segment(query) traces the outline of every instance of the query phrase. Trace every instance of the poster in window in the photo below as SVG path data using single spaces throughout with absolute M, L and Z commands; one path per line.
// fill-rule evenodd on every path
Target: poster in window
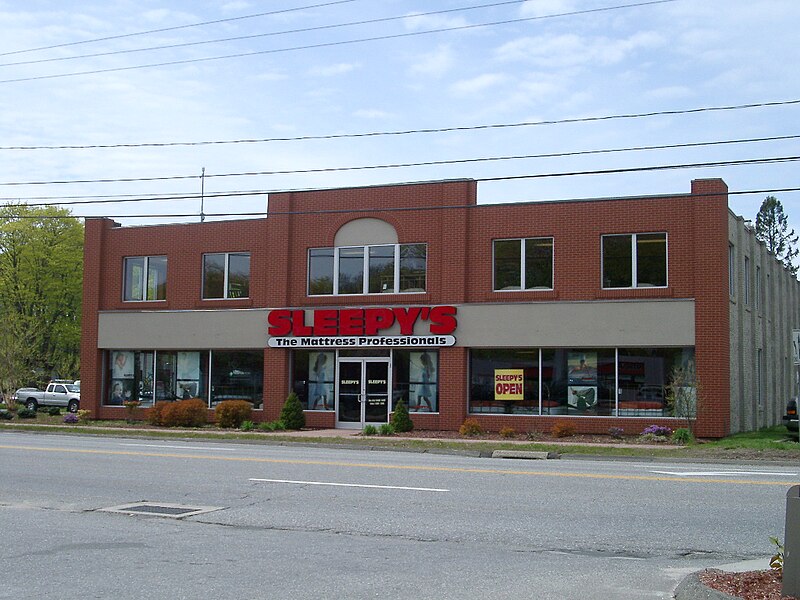
M 112 379 L 133 379 L 134 371 L 134 353 L 127 351 L 114 351 L 112 354 Z
M 436 394 L 436 385 L 438 378 L 435 356 L 428 352 L 409 352 L 409 391 L 411 403 L 416 404 L 418 409 L 426 409 L 432 412 Z
M 597 385 L 597 352 L 568 352 L 568 374 L 569 384 Z
M 597 400 L 597 387 L 593 386 L 576 386 L 569 386 L 568 406 L 580 412 L 584 412 L 595 407 Z
M 177 352 L 177 379 L 184 380 L 196 381 L 200 379 L 200 356 L 199 352 Z
M 132 399 L 133 383 L 132 379 L 112 379 L 110 394 L 109 405 L 116 406 L 122 406 L 124 402 Z
M 311 410 L 333 410 L 333 404 L 334 354 L 329 352 L 311 352 L 309 355 L 309 389 L 308 408 Z

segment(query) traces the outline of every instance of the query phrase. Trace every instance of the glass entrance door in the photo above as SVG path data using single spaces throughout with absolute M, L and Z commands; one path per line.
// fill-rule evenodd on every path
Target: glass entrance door
M 344 428 L 362 428 L 367 424 L 379 424 L 388 422 L 389 410 L 389 362 L 385 359 L 348 359 L 339 359 L 338 366 L 337 394 L 338 404 L 338 426 Z

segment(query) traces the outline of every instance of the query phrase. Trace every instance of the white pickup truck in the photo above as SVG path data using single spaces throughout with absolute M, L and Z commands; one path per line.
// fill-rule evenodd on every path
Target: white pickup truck
M 74 413 L 78 411 L 80 403 L 80 386 L 70 382 L 53 381 L 49 383 L 45 391 L 42 391 L 36 388 L 20 388 L 14 393 L 13 398 L 17 403 L 22 403 L 28 410 L 35 410 L 41 406 L 47 406 L 66 407 L 68 411 Z

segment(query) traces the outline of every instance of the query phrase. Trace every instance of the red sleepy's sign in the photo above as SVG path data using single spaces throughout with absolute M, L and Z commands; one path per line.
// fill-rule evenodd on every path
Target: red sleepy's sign
M 451 335 L 457 327 L 456 306 L 435 306 L 427 307 L 387 308 L 383 307 L 334 309 L 314 309 L 311 323 L 306 324 L 305 309 L 279 309 L 271 311 L 268 318 L 270 336 L 276 337 L 293 336 L 297 337 L 354 336 L 379 336 L 384 334 L 391 328 L 398 324 L 401 336 L 414 336 L 414 328 L 416 324 L 427 323 L 427 330 L 420 335 Z

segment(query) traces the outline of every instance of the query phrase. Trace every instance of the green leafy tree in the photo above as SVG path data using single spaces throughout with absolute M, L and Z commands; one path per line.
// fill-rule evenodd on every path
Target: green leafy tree
M 0 387 L 5 393 L 23 385 L 41 385 L 52 377 L 75 378 L 79 375 L 80 354 L 83 253 L 83 225 L 65 209 L 51 207 L 9 206 L 0 207 L 0 317 L 4 326 L 0 329 Z
M 784 212 L 781 202 L 773 196 L 767 196 L 763 202 L 756 217 L 755 232 L 757 239 L 765 243 L 768 250 L 790 270 L 793 275 L 797 274 L 798 267 L 793 264 L 793 259 L 797 257 L 799 252 L 796 246 L 798 242 L 798 237 L 793 229 L 789 230 L 788 217 Z

